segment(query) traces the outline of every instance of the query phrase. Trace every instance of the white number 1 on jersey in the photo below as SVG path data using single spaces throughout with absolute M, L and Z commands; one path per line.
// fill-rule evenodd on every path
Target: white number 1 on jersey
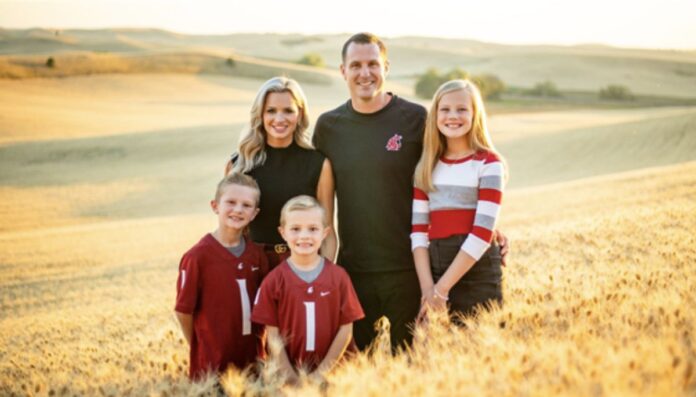
M 236 279 L 239 286 L 240 295 L 241 299 L 242 315 L 242 323 L 243 327 L 242 331 L 242 335 L 251 335 L 251 323 L 250 319 L 251 313 L 251 307 L 245 279 Z
M 303 302 L 305 306 L 306 310 L 306 351 L 314 351 L 315 349 L 316 328 L 315 315 L 315 302 Z

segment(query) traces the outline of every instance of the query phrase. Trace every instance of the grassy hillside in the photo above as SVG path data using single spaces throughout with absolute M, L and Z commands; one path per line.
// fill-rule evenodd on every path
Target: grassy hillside
M 250 106 L 263 80 L 209 75 L 147 75 L 97 75 L 58 79 L 0 80 L 0 145 L 21 141 L 53 139 L 68 139 L 89 136 L 100 136 L 127 133 L 143 133 L 201 126 L 213 126 L 244 123 L 248 121 Z M 309 104 L 313 117 L 345 100 L 345 87 L 343 83 L 336 82 L 329 85 L 302 83 L 309 100 Z
M 90 53 L 70 53 L 51 55 L 53 66 L 47 65 L 49 56 L 26 55 L 20 56 L 15 55 L 0 57 L 0 78 L 8 78 L 12 79 L 64 77 L 97 74 L 140 74 L 144 73 L 161 74 L 169 73 L 188 74 L 208 74 L 259 79 L 267 79 L 274 76 L 285 75 L 303 83 L 330 84 L 336 73 L 332 74 L 325 71 L 318 71 L 311 67 L 275 61 L 261 60 L 246 56 L 232 55 L 227 56 L 213 53 L 179 52 L 173 53 L 129 54 L 102 53 L 88 52 Z
M 228 73 L 223 65 L 227 56 L 234 54 L 293 63 L 307 52 L 318 52 L 326 61 L 329 68 L 335 71 L 340 63 L 340 49 L 348 35 L 322 35 L 312 36 L 269 34 L 240 34 L 213 36 L 194 36 L 149 29 L 74 30 L 57 31 L 34 29 L 30 30 L 0 30 L 0 77 L 15 77 L 56 76 L 87 73 L 124 73 L 134 70 L 143 72 L 210 73 Z M 473 73 L 495 73 L 511 86 L 530 87 L 540 81 L 551 80 L 564 90 L 595 91 L 609 84 L 621 84 L 642 95 L 694 97 L 696 90 L 696 51 L 675 51 L 624 49 L 604 46 L 513 46 L 462 40 L 416 37 L 386 38 L 392 64 L 392 76 L 397 79 L 410 78 L 432 66 L 446 71 L 458 66 Z M 39 67 L 49 55 L 67 58 L 61 63 L 72 66 L 62 71 L 47 71 Z M 249 73 L 264 73 L 252 67 Z M 218 53 L 216 57 L 208 57 L 211 52 Z
M 68 140 L 41 141 L 10 144 L 0 147 L 0 190 L 4 207 L 1 214 L 7 221 L 0 229 L 26 230 L 40 218 L 52 226 L 88 223 L 96 219 L 120 219 L 207 213 L 211 188 L 221 176 L 224 163 L 235 148 L 243 120 L 235 123 L 205 124 L 183 128 L 165 128 L 155 131 Z M 636 169 L 696 160 L 696 109 L 660 109 L 647 112 L 643 110 L 543 113 L 501 116 L 492 120 L 494 139 L 509 162 L 510 173 L 509 188 L 527 187 L 595 176 Z M 31 195 L 49 196 L 53 199 L 29 212 L 21 210 Z M 54 206 L 63 210 L 55 212 Z
M 691 110 L 686 113 L 616 124 L 602 125 L 557 132 L 531 134 L 514 139 L 506 140 L 497 147 L 508 158 L 511 171 L 510 186 L 517 187 L 538 185 L 624 171 L 645 167 L 671 164 L 687 161 L 696 160 L 696 110 Z

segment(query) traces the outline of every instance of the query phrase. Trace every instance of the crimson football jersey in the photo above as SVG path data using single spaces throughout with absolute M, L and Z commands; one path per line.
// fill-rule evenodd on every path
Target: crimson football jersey
M 193 315 L 193 335 L 190 348 L 190 379 L 202 378 L 207 372 L 222 372 L 231 364 L 241 369 L 254 362 L 259 354 L 259 344 L 262 328 L 251 324 L 251 303 L 263 278 L 268 271 L 267 258 L 260 247 L 247 240 L 245 250 L 239 258 L 233 255 L 210 234 L 206 234 L 195 246 L 185 253 L 180 263 L 175 311 Z
M 252 317 L 255 323 L 278 327 L 286 343 L 285 348 L 290 362 L 297 367 L 303 366 L 311 371 L 317 367 L 326 355 L 341 325 L 351 323 L 365 316 L 348 275 L 342 267 L 325 260 L 325 265 L 318 277 L 311 283 L 302 280 L 290 267 L 286 260 L 269 273 L 263 282 L 256 297 Z

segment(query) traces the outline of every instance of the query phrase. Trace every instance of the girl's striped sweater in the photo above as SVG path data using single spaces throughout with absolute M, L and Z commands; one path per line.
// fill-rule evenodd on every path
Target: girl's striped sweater
M 435 191 L 428 193 L 414 187 L 411 240 L 413 249 L 420 247 L 428 247 L 430 240 L 444 238 L 457 234 L 469 234 L 460 248 L 476 260 L 480 258 L 490 245 L 495 224 L 499 213 L 503 190 L 504 170 L 503 163 L 494 152 L 481 151 L 464 158 L 456 160 L 440 159 L 434 168 L 432 178 Z

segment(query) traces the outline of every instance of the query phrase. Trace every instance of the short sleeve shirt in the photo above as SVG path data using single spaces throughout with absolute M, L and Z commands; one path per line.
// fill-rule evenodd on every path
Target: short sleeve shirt
M 267 259 L 262 248 L 248 241 L 245 250 L 239 258 L 233 255 L 210 234 L 206 234 L 196 245 L 183 255 L 179 267 L 175 311 L 193 315 L 193 336 L 190 348 L 190 378 L 195 379 L 201 377 L 207 372 L 222 372 L 231 364 L 241 369 L 254 362 L 258 356 L 260 327 L 254 327 L 250 319 L 252 301 L 264 275 L 268 272 Z
M 280 332 L 286 339 L 286 352 L 291 363 L 298 367 L 302 366 L 312 370 L 319 365 L 328 352 L 330 346 L 342 325 L 348 324 L 365 317 L 347 272 L 341 267 L 326 260 L 324 268 L 314 282 L 308 283 L 298 277 L 285 261 L 273 270 L 263 282 L 257 295 L 251 321 L 279 328 Z

